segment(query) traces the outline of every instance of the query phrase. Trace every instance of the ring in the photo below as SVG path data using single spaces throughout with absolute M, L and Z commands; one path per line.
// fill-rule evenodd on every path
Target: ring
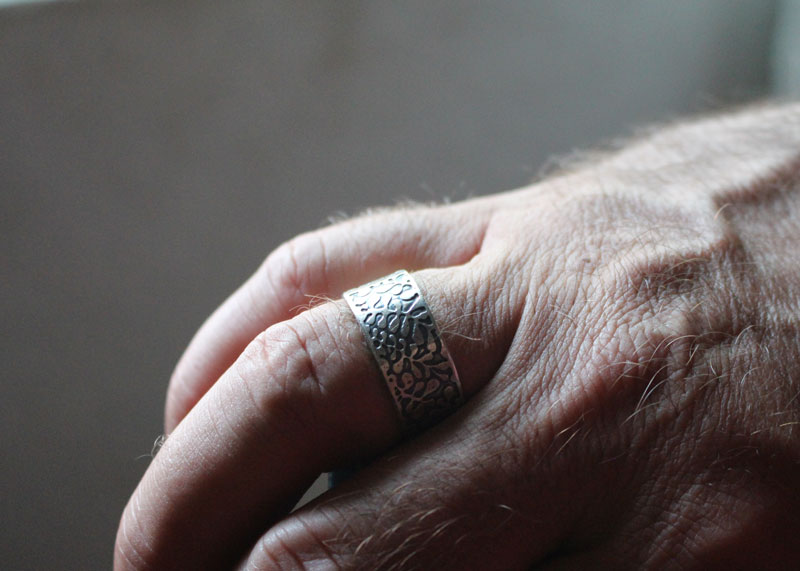
M 432 314 L 417 284 L 407 271 L 400 270 L 387 276 L 345 292 L 343 296 L 357 319 L 381 371 L 396 406 L 404 430 L 409 433 L 428 427 L 449 414 L 463 402 L 463 392 L 453 361 L 443 341 Z

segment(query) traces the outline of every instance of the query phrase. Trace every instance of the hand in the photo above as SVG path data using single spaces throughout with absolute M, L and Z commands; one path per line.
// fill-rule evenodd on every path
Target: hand
M 386 569 L 643 568 L 776 567 L 800 559 L 800 295 L 800 105 L 757 109 L 650 132 L 627 147 L 528 188 L 450 205 L 379 211 L 296 238 L 279 249 L 202 327 L 179 363 L 170 384 L 166 409 L 167 439 L 130 500 L 120 524 L 115 555 L 116 569 L 254 569 L 345 568 Z M 342 300 L 308 306 L 309 296 L 338 298 L 344 290 L 401 268 L 413 269 L 457 365 L 468 402 L 441 423 L 409 440 L 403 440 L 393 403 L 351 313 Z M 317 474 L 364 460 L 372 462 L 345 484 L 296 512 L 288 511 Z

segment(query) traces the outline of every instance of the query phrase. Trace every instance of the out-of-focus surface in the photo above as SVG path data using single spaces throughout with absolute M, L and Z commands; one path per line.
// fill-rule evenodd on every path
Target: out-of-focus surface
M 772 84 L 774 93 L 780 97 L 787 98 L 792 97 L 796 98 L 800 96 L 800 0 L 779 0 L 777 8 L 772 72 Z
M 626 132 L 631 126 L 767 95 L 773 77 L 784 94 L 794 90 L 787 69 L 797 65 L 797 43 L 771 1 L 511 1 L 500 4 L 471 1 L 380 3 L 361 1 L 171 1 L 51 3 L 0 9 L 0 178 L 2 250 L 3 374 L 0 415 L 2 433 L 0 566 L 5 569 L 91 569 L 108 568 L 118 516 L 147 463 L 152 441 L 160 434 L 163 396 L 172 366 L 199 323 L 281 241 L 324 222 L 330 214 L 408 198 L 427 200 L 491 192 L 520 185 L 533 178 L 548 158 Z

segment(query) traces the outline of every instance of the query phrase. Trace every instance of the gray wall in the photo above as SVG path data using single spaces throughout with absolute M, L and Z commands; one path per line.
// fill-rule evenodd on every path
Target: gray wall
M 147 464 L 151 443 L 160 432 L 163 395 L 173 363 L 201 321 L 277 244 L 302 230 L 321 225 L 330 214 L 407 197 L 424 200 L 492 192 L 522 184 L 534 176 L 550 156 L 627 132 L 632 125 L 746 100 L 768 93 L 775 12 L 772 1 L 720 0 L 433 2 L 169 0 L 59 3 L 0 9 L 0 178 L 2 250 L 3 373 L 0 408 L 2 436 L 0 565 L 5 569 L 108 568 L 118 515 Z
M 777 96 L 783 98 L 797 98 L 800 94 L 800 0 L 778 0 L 777 5 L 777 13 L 775 17 L 775 27 L 773 45 L 772 70 L 772 89 Z

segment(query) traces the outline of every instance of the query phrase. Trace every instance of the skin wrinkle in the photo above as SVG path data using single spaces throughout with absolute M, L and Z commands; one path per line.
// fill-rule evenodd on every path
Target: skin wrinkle
M 443 204 L 431 202 L 430 204 L 407 201 L 396 206 L 365 209 L 364 214 L 359 214 L 347 222 L 352 224 L 366 218 L 376 218 L 375 224 L 380 225 L 385 220 L 384 226 L 391 226 L 395 220 L 402 219 L 404 228 L 422 225 L 429 222 L 435 211 L 443 209 Z M 451 260 L 450 265 L 463 264 L 481 251 L 484 238 L 485 229 L 489 219 L 478 222 L 483 225 L 478 227 L 476 233 L 475 229 L 470 230 L 470 239 L 462 254 Z M 416 250 L 408 253 L 408 258 L 436 258 L 435 250 L 441 247 L 441 241 L 434 240 L 430 242 L 426 241 L 417 241 L 410 245 Z M 362 264 L 369 265 L 368 257 L 362 257 Z M 410 272 L 420 268 L 412 267 L 406 267 Z M 470 221 L 470 227 L 475 225 L 474 216 Z M 355 240 L 354 243 L 359 244 L 364 240 Z M 486 212 L 484 216 L 491 216 L 491 212 Z M 460 204 L 461 208 L 469 202 Z M 418 233 L 423 236 L 424 232 Z
M 119 544 L 116 545 L 115 552 L 126 562 L 130 565 L 143 569 L 149 568 L 147 561 L 147 557 L 143 555 L 144 550 L 152 554 L 152 550 L 145 541 L 146 535 L 140 533 L 136 540 L 132 540 L 130 530 L 131 526 L 140 527 L 139 519 L 142 512 L 138 496 L 131 503 L 132 508 L 129 513 L 128 517 L 124 518 L 121 523 L 121 533 L 125 541 L 122 545 L 126 548 L 121 549 Z
M 342 568 L 337 559 L 337 558 L 324 539 L 320 537 L 315 532 L 314 527 L 310 525 L 301 517 L 299 521 L 308 536 L 312 538 L 315 545 L 319 546 L 324 553 L 325 557 L 325 560 L 330 562 L 334 565 L 336 569 L 341 570 Z M 331 524 L 334 524 L 324 513 L 322 517 L 326 517 Z
M 379 539 L 384 543 L 393 536 L 401 535 L 401 541 L 393 550 L 377 554 L 375 569 L 409 569 L 409 563 L 421 555 L 425 554 L 427 545 L 463 520 L 465 516 L 452 517 L 439 522 L 428 522 L 429 513 L 425 511 L 417 513 L 412 513 L 403 521 L 389 529 L 391 533 Z M 468 539 L 475 540 L 479 535 L 474 531 L 460 533 L 453 541 L 453 545 L 457 547 L 462 542 Z M 436 559 L 420 565 L 422 569 L 436 567 Z M 499 531 L 505 523 L 501 522 L 491 527 Z M 429 524 L 433 524 L 432 529 Z
M 368 563 L 370 560 L 361 559 L 365 567 L 380 569 L 387 568 L 395 568 L 393 564 L 393 558 L 401 558 L 401 562 L 396 568 L 408 568 L 402 563 L 413 559 L 422 548 L 426 542 L 436 538 L 455 523 L 454 518 L 446 519 L 440 523 L 436 522 L 433 516 L 440 512 L 444 513 L 448 503 L 440 504 L 435 510 L 423 510 L 406 514 L 406 497 L 413 497 L 422 494 L 433 494 L 438 496 L 440 492 L 438 487 L 422 488 L 412 486 L 409 481 L 402 485 L 398 486 L 388 499 L 392 503 L 376 510 L 380 517 L 396 523 L 386 529 L 376 541 L 378 547 L 392 542 L 393 536 L 398 536 L 400 544 L 387 553 L 382 550 L 376 553 L 378 557 L 377 563 Z M 424 537 L 428 538 L 422 547 L 418 546 L 409 553 L 403 553 L 409 545 L 405 543 L 409 537 Z M 361 543 L 358 551 L 361 556 L 367 546 L 373 542 L 373 536 L 369 535 Z M 501 508 L 505 514 L 509 513 L 507 508 Z
M 800 289 L 790 241 L 771 240 L 770 232 L 791 233 L 797 184 L 787 190 L 775 182 L 759 182 L 769 170 L 796 153 L 800 105 L 793 122 L 763 110 L 794 149 L 781 148 L 772 131 L 754 129 L 741 117 L 666 128 L 580 172 L 509 194 L 436 209 L 438 213 L 425 219 L 425 208 L 401 214 L 383 211 L 379 224 L 409 216 L 420 267 L 445 266 L 457 258 L 465 265 L 449 270 L 454 280 L 430 283 L 442 300 L 447 336 L 468 355 L 483 352 L 510 321 L 509 341 L 488 383 L 458 413 L 415 442 L 405 443 L 358 474 L 354 482 L 287 520 L 309 525 L 307 545 L 290 545 L 309 565 L 330 556 L 352 566 L 421 569 L 492 562 L 539 562 L 544 554 L 590 553 L 582 567 L 637 568 L 680 563 L 696 567 L 717 513 L 734 510 L 737 496 L 720 494 L 720 487 L 747 493 L 747 482 L 757 482 L 773 498 L 800 505 L 789 476 L 800 472 L 796 441 L 800 388 L 798 299 L 787 299 Z M 446 241 L 438 229 L 426 234 L 426 220 L 458 219 Z M 734 190 L 761 183 L 766 198 L 738 199 Z M 365 245 L 353 269 L 366 270 L 375 260 L 374 251 Z M 209 422 L 201 442 L 213 459 L 213 428 Z M 369 217 L 352 222 L 352 230 L 368 235 Z M 450 240 L 458 244 L 459 252 L 437 263 Z M 484 226 L 477 242 L 469 213 L 473 212 Z M 329 320 L 313 331 L 330 335 Z M 476 321 L 480 328 L 465 335 L 463 329 Z M 492 205 L 492 214 L 479 213 L 481 205 Z M 173 454 L 169 442 L 158 456 Z M 354 339 L 346 326 L 340 339 Z M 753 227 L 765 235 L 744 234 Z M 715 514 L 702 512 L 706 502 Z
M 290 376 L 289 371 L 293 369 L 292 358 L 296 359 L 296 353 L 285 348 L 291 348 L 290 343 L 300 343 L 297 334 L 286 322 L 282 322 L 278 328 L 270 328 L 255 338 L 237 363 L 236 369 L 239 382 L 235 385 L 243 390 L 256 413 L 253 417 L 270 419 L 269 426 L 270 430 L 278 429 L 284 433 L 288 433 L 287 420 L 291 417 L 293 426 L 302 428 L 304 423 L 296 404 L 290 408 L 282 407 L 280 401 L 287 402 L 291 400 L 286 386 L 281 387 L 278 392 L 283 395 L 279 402 L 275 402 L 276 387 L 271 379 L 284 379 Z M 265 383 L 259 375 L 253 375 L 251 371 L 257 371 L 263 363 L 269 363 L 264 369 L 271 372 L 269 380 Z M 280 423 L 273 420 L 279 410 Z M 269 431 L 264 430 L 265 438 Z M 290 340 L 285 337 L 291 335 Z
M 652 361 L 652 356 L 643 360 L 638 357 L 634 360 L 626 359 L 614 363 L 598 364 L 597 353 L 598 344 L 594 342 L 593 346 L 586 346 L 584 350 L 579 352 L 571 351 L 578 356 L 574 361 L 576 365 L 568 375 L 577 379 L 588 373 L 592 375 L 591 371 L 606 371 L 600 378 L 612 378 L 609 384 L 609 388 L 613 388 L 620 380 L 626 377 L 639 378 L 639 375 L 632 375 L 631 367 L 637 368 Z M 619 338 L 620 326 L 613 326 L 605 330 L 616 333 L 608 335 L 609 341 L 616 343 Z M 601 337 L 598 333 L 586 332 L 579 336 L 589 339 L 600 339 Z M 590 392 L 592 396 L 586 395 L 590 402 L 596 398 L 607 393 L 606 389 L 597 394 L 594 389 Z M 572 394 L 571 383 L 565 382 L 563 388 L 568 392 L 564 394 Z M 614 376 L 611 370 L 618 368 L 621 363 L 624 369 Z M 619 351 L 619 347 L 610 351 L 612 356 Z M 599 388 L 607 383 L 602 382 L 595 388 Z M 576 335 L 567 333 L 566 336 L 579 337 Z M 599 347 L 607 347 L 605 343 L 600 343 Z M 566 400 L 564 396 L 558 396 L 561 401 Z M 580 382 L 578 386 L 586 384 Z
M 309 234 L 305 234 L 300 237 L 290 240 L 286 244 L 285 264 L 277 266 L 280 270 L 276 277 L 274 274 L 270 276 L 277 280 L 279 287 L 273 286 L 274 291 L 288 291 L 291 295 L 290 299 L 298 300 L 303 298 L 306 293 L 310 291 L 307 282 L 309 280 L 301 275 L 301 268 L 309 268 L 310 264 L 301 264 L 298 254 L 298 249 L 301 244 L 300 240 L 310 240 L 312 235 L 316 237 L 315 244 L 317 247 L 324 242 L 319 237 L 319 233 L 313 233 Z M 314 255 L 318 255 L 318 250 L 312 247 L 303 249 L 306 250 Z M 328 273 L 320 273 L 324 276 Z M 327 263 L 323 260 L 323 264 Z
M 504 494 L 494 491 L 499 489 L 499 483 L 513 481 L 517 473 L 528 474 L 525 468 L 530 465 L 530 459 L 525 457 L 521 452 L 525 445 L 513 438 L 507 431 L 498 435 L 496 440 L 505 441 L 505 446 L 495 444 L 491 453 L 479 462 L 465 469 L 462 474 L 456 481 L 472 481 L 485 482 L 485 487 L 471 491 L 468 501 L 476 504 L 479 498 L 481 505 L 488 505 L 490 509 L 499 504 L 519 504 L 519 499 L 508 494 Z M 469 447 L 465 453 L 474 456 L 478 456 L 483 445 L 480 441 Z M 457 512 L 459 504 L 455 500 L 447 504 L 452 512 Z
M 209 438 L 204 433 L 203 437 L 212 443 L 224 443 L 228 446 L 233 447 L 242 440 L 246 439 L 250 432 L 246 423 L 242 423 L 240 419 L 238 421 L 236 412 L 230 410 L 232 402 L 231 396 L 219 391 L 211 391 L 206 398 L 212 404 L 200 410 L 208 420 L 207 426 L 209 426 L 213 437 Z M 247 383 L 237 383 L 237 388 L 242 388 L 247 394 L 248 398 L 252 399 L 251 386 Z M 201 452 L 201 459 L 213 463 L 213 455 L 206 456 Z M 214 452 L 220 452 L 221 447 L 217 446 Z M 255 400 L 251 402 L 255 405 Z
M 668 555 L 682 549 L 682 541 L 669 541 L 664 538 L 664 532 L 657 530 L 669 528 L 669 520 L 664 518 L 671 511 L 665 511 L 664 491 L 668 499 L 679 494 L 679 488 L 675 488 L 675 481 L 667 479 L 671 473 L 690 474 L 691 467 L 680 464 L 682 457 L 666 448 L 670 442 L 660 444 L 656 454 L 651 457 L 650 462 L 658 467 L 654 472 L 655 478 L 649 479 L 643 474 L 639 474 L 637 485 L 642 489 L 631 510 L 640 515 L 640 519 L 632 519 L 628 522 L 622 522 L 622 528 L 617 536 L 624 545 L 626 535 L 633 536 L 642 529 L 652 529 L 657 532 L 646 542 L 631 542 L 630 546 L 639 545 L 643 547 L 638 554 L 628 553 L 627 558 L 634 561 L 639 561 L 643 564 L 647 557 L 648 548 L 656 552 Z M 681 445 L 683 441 L 675 439 L 671 441 Z M 650 569 L 661 567 L 649 565 Z M 631 548 L 625 546 L 626 551 Z
M 700 346 L 696 346 L 693 350 L 693 351 L 697 349 Z M 742 335 L 746 329 L 741 332 L 740 333 L 739 335 Z
M 254 320 L 253 316 L 257 314 L 252 308 L 263 307 L 268 313 L 272 313 L 261 302 L 262 289 L 265 285 L 270 293 L 268 299 L 277 298 L 276 307 L 289 302 L 285 299 L 288 290 L 288 297 L 292 299 L 302 299 L 304 286 L 300 274 L 296 248 L 303 241 L 309 240 L 315 233 L 306 233 L 284 244 L 267 257 L 254 276 L 240 288 L 241 294 L 232 298 L 241 320 L 258 331 L 262 330 Z M 176 407 L 175 403 L 192 400 L 194 392 L 187 383 L 170 382 L 167 406 L 168 412 Z M 177 373 L 183 363 L 179 363 Z
M 266 279 L 273 292 L 279 293 L 281 289 L 281 283 L 288 284 L 288 289 L 295 292 L 291 297 L 296 297 L 308 288 L 304 283 L 312 278 L 302 278 L 298 267 L 300 255 L 299 248 L 309 250 L 308 244 L 312 244 L 311 253 L 316 253 L 313 244 L 319 246 L 323 245 L 322 235 L 323 231 L 317 231 L 299 237 L 285 244 L 269 257 L 266 263 L 262 265 L 260 273 L 266 277 L 262 278 L 255 277 L 247 283 L 252 284 Z M 292 311 L 294 312 L 305 309 L 304 304 L 297 304 Z M 251 297 L 256 294 L 256 288 L 252 286 L 247 289 Z M 323 255 L 322 259 L 326 268 L 328 263 L 328 255 Z M 393 214 L 385 216 L 395 221 L 399 215 Z M 287 259 L 291 264 L 291 269 L 287 264 Z M 236 299 L 244 299 L 240 297 Z
M 643 358 L 644 364 L 664 359 L 665 356 L 670 355 L 670 367 L 680 370 L 691 367 L 694 354 L 699 346 L 697 342 L 701 336 L 692 332 L 695 327 L 691 325 L 694 308 L 686 312 L 677 307 L 678 315 L 684 316 L 677 323 L 681 323 L 680 328 L 656 334 L 656 339 L 661 338 L 655 345 L 649 343 L 652 348 L 649 356 L 642 355 L 641 349 L 634 352 L 642 356 L 638 359 L 634 359 L 634 363 Z M 652 311 L 648 311 L 649 316 L 642 323 L 655 323 L 656 319 L 667 311 L 664 307 L 657 307 Z M 685 295 L 679 291 L 674 298 L 685 305 Z M 681 359 L 680 354 L 688 355 L 685 359 Z M 730 335 L 721 331 L 721 335 Z M 696 309 L 702 306 L 698 303 Z M 703 334 L 705 338 L 710 334 Z M 687 349 L 681 348 L 688 345 Z M 681 333 L 682 329 L 687 333 Z
M 288 542 L 279 534 L 275 534 L 270 538 L 272 542 L 276 542 L 281 547 L 280 556 L 264 542 L 259 542 L 259 548 L 263 556 L 269 561 L 274 564 L 275 569 L 285 569 L 285 566 L 280 563 L 280 559 L 285 559 L 287 556 L 296 563 L 296 569 L 301 570 L 306 568 L 300 556 L 290 547 Z
M 493 466 L 497 471 L 502 471 L 507 479 L 511 480 L 516 473 L 520 472 L 526 474 L 531 473 L 527 468 L 533 464 L 533 459 L 525 452 L 528 448 L 527 443 L 514 428 L 521 421 L 517 421 L 499 427 L 499 430 L 492 431 L 493 438 L 488 438 L 489 431 L 477 426 L 477 437 L 483 436 L 486 440 L 485 444 L 480 439 L 475 446 L 489 448 L 490 444 L 494 449 L 481 463 L 486 466 Z M 504 441 L 503 447 L 497 443 L 498 440 Z
M 741 498 L 731 496 L 724 491 L 720 485 L 710 489 L 708 482 L 716 482 L 715 478 L 706 476 L 701 472 L 694 481 L 689 481 L 681 491 L 676 492 L 675 498 L 665 512 L 662 520 L 666 526 L 660 536 L 671 535 L 674 539 L 664 541 L 663 544 L 676 546 L 685 566 L 699 563 L 695 554 L 700 552 L 699 546 L 703 541 L 708 529 L 724 529 L 725 518 L 723 514 L 727 511 L 735 511 L 730 508 L 726 510 L 722 508 L 723 502 L 717 501 L 720 496 L 734 500 L 738 512 L 742 503 Z M 656 567 L 675 561 L 675 551 L 657 550 L 648 563 Z
M 319 347 L 322 333 L 318 333 L 308 322 L 304 329 L 311 332 L 311 337 L 307 339 L 306 334 L 301 334 L 292 321 L 287 321 L 284 325 L 293 336 L 296 341 L 299 352 L 294 354 L 294 359 L 302 364 L 303 374 L 299 375 L 301 380 L 300 387 L 283 385 L 282 390 L 286 395 L 285 399 L 286 403 L 292 403 L 297 411 L 293 416 L 300 426 L 309 419 L 319 418 L 313 404 L 325 401 L 327 392 L 325 383 L 318 370 L 324 366 L 330 352 L 324 351 L 311 351 L 311 344 Z M 310 385 L 312 397 L 305 397 L 301 406 L 297 409 L 296 391 L 300 390 L 305 393 Z M 323 319 L 321 327 L 324 327 L 330 338 L 334 338 L 327 320 Z M 299 378 L 296 375 L 278 378 Z M 299 319 L 309 314 L 302 314 Z
M 691 474 L 697 473 L 697 471 L 690 468 L 685 470 L 682 473 Z M 706 431 L 704 432 L 711 433 L 711 431 L 710 431 Z M 669 543 L 665 543 L 668 545 L 669 545 Z M 711 480 L 713 481 L 713 477 Z
M 282 363 L 272 378 L 282 382 L 281 391 L 284 396 L 278 402 L 290 405 L 291 409 L 280 408 L 281 426 L 285 425 L 287 418 L 285 413 L 293 411 L 290 417 L 294 419 L 291 430 L 302 429 L 311 419 L 322 418 L 315 411 L 315 403 L 324 403 L 329 396 L 326 382 L 319 369 L 331 367 L 327 362 L 333 357 L 339 353 L 323 346 L 323 338 L 336 339 L 341 337 L 333 331 L 331 320 L 343 317 L 343 303 L 336 303 L 336 312 L 329 316 L 327 311 L 323 312 L 323 317 L 310 321 L 309 314 L 304 313 L 269 330 L 261 339 L 261 352 L 266 357 L 256 360 L 256 368 L 259 362 L 272 362 L 277 358 Z M 301 383 L 285 384 L 287 379 L 302 379 Z M 272 410 L 262 412 L 262 418 L 276 411 Z M 290 350 L 276 348 L 289 343 Z M 290 428 L 285 427 L 281 429 L 290 433 Z M 300 403 L 297 398 L 299 394 L 303 395 Z M 342 330 L 349 332 L 349 328 L 341 327 Z M 267 370 L 272 370 L 275 366 L 269 366 Z

